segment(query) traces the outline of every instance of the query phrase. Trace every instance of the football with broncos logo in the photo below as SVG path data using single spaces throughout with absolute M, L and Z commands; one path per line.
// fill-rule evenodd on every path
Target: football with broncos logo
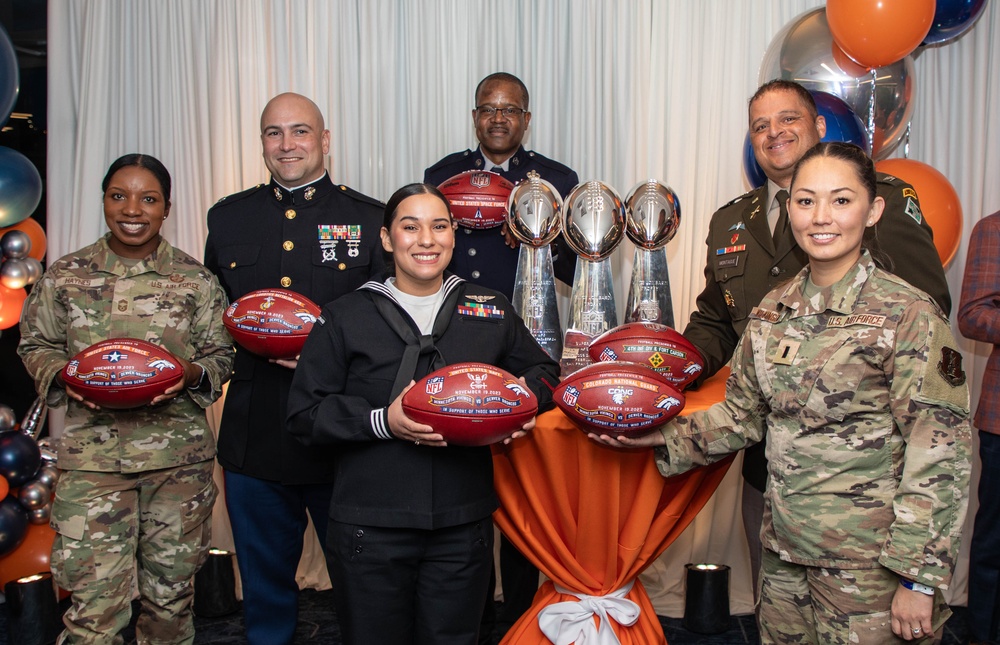
M 503 224 L 506 218 L 508 200 L 514 185 L 497 173 L 473 170 L 460 173 L 439 184 L 439 189 L 449 200 L 453 217 L 462 226 L 472 229 L 488 229 L 497 227 Z
M 103 340 L 90 346 L 72 358 L 63 370 L 63 382 L 87 400 L 107 409 L 128 409 L 146 405 L 184 378 L 183 366 L 170 352 L 155 344 L 142 340 L 126 338 Z
M 537 415 L 538 405 L 536 397 L 522 382 L 509 372 L 484 363 L 458 363 L 436 370 L 417 382 L 403 397 L 402 404 L 403 410 L 410 419 L 433 427 L 449 444 L 465 446 L 484 446 L 503 440 Z
M 299 354 L 314 324 L 320 316 L 320 308 L 306 297 L 287 289 L 263 289 L 248 293 L 231 304 L 224 313 L 223 322 L 230 334 L 239 346 L 265 358 L 282 359 L 293 359 Z

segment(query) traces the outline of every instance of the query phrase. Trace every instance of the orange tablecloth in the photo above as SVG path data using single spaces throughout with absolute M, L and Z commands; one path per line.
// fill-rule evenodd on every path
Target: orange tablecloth
M 531 436 L 494 451 L 495 482 L 501 505 L 493 518 L 507 537 L 550 579 L 540 588 L 529 611 L 510 629 L 503 643 L 550 643 L 539 627 L 538 615 L 545 607 L 579 598 L 558 591 L 555 584 L 580 595 L 604 596 L 633 583 L 624 597 L 638 604 L 641 613 L 631 627 L 608 621 L 623 645 L 667 642 L 648 596 L 637 576 L 687 527 L 714 492 L 733 458 L 665 480 L 656 469 L 652 450 L 616 450 L 592 442 L 557 409 L 541 415 Z M 724 397 L 726 373 L 719 373 L 697 391 L 688 393 L 685 413 L 705 408 Z M 591 618 L 600 627 L 601 618 Z

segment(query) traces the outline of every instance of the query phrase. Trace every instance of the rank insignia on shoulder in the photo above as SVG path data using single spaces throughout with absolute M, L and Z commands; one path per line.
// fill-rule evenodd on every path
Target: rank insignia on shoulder
M 496 307 L 491 305 L 472 302 L 467 302 L 457 306 L 457 312 L 461 315 L 476 317 L 500 319 L 504 318 L 504 312 Z
M 956 350 L 949 347 L 943 347 L 941 360 L 938 364 L 938 369 L 947 382 L 954 387 L 962 386 L 966 381 L 966 375 L 962 367 L 962 355 Z

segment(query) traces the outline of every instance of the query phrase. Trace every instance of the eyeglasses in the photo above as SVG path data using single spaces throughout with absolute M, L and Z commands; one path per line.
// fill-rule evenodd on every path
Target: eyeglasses
M 475 107 L 478 116 L 481 118 L 493 118 L 498 112 L 508 119 L 511 119 L 519 117 L 527 111 L 518 107 L 509 106 L 501 108 L 485 105 Z

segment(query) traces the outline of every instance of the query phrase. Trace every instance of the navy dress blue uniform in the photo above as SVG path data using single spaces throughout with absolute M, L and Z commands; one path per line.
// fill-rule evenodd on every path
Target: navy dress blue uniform
M 475 230 L 460 226 L 456 234 L 456 244 L 449 270 L 460 277 L 503 293 L 508 300 L 512 300 L 519 250 L 508 246 L 499 228 Z M 530 605 L 538 585 L 538 569 L 513 547 L 505 538 L 501 538 L 501 576 L 504 598 L 502 629 L 517 620 Z M 564 200 L 579 182 L 577 173 L 561 163 L 519 146 L 517 152 L 507 160 L 508 170 L 497 173 L 513 183 L 524 180 L 530 171 L 536 171 L 543 180 L 550 182 Z M 461 172 L 472 170 L 491 170 L 494 163 L 484 158 L 481 149 L 452 153 L 425 170 L 423 182 L 437 186 Z M 552 246 L 555 277 L 567 284 L 572 285 L 577 257 L 560 234 Z M 492 596 L 487 601 L 487 613 L 492 610 Z
M 444 643 L 467 644 L 475 641 L 492 563 L 492 513 L 497 507 L 490 447 L 428 447 L 397 439 L 389 429 L 387 409 L 409 378 L 418 380 L 439 366 L 468 361 L 489 363 L 522 377 L 538 399 L 539 413 L 551 407 L 551 387 L 558 382 L 558 365 L 543 351 L 502 294 L 445 274 L 444 301 L 436 317 L 433 335 L 423 336 L 383 282 L 373 281 L 324 309 L 303 350 L 289 398 L 289 430 L 310 445 L 336 444 L 336 472 L 327 549 L 331 578 L 343 582 L 334 586 L 334 598 L 345 643 Z M 407 348 L 420 343 L 416 360 L 408 363 Z M 409 346 L 399 328 L 411 330 Z M 396 315 L 389 319 L 382 310 L 387 305 Z
M 296 622 L 298 590 L 295 577 L 307 522 L 307 507 L 320 539 L 324 541 L 333 476 L 330 451 L 306 447 L 284 431 L 287 397 L 294 371 L 237 347 L 236 361 L 225 404 L 218 439 L 218 459 L 226 474 L 227 502 L 244 590 L 244 612 L 249 642 L 270 645 L 291 643 Z M 260 288 L 286 288 L 310 298 L 320 306 L 353 290 L 384 269 L 384 258 L 379 235 L 383 204 L 343 186 L 333 184 L 327 174 L 313 183 L 289 191 L 273 181 L 222 199 L 209 212 L 205 265 L 218 276 L 231 301 Z
M 493 289 L 512 299 L 519 249 L 508 247 L 499 228 L 476 230 L 460 226 L 456 236 L 456 245 L 449 270 L 464 279 Z M 533 151 L 527 151 L 521 145 L 507 163 L 509 169 L 498 173 L 513 184 L 525 179 L 530 171 L 535 170 L 541 178 L 552 184 L 564 199 L 579 182 L 576 172 L 564 165 Z M 471 170 L 491 170 L 492 165 L 478 149 L 452 153 L 425 170 L 423 182 L 437 186 L 457 174 Z M 568 284 L 572 283 L 576 256 L 559 236 L 553 249 L 553 259 L 556 278 Z

